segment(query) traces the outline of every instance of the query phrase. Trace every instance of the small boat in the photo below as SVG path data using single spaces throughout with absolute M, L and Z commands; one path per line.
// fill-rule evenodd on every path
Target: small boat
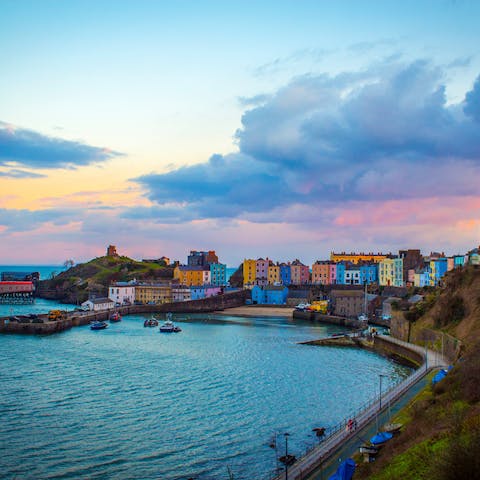
M 388 423 L 383 426 L 383 431 L 386 432 L 394 434 L 394 433 L 398 433 L 401 429 L 403 425 L 402 423 Z
M 385 444 L 385 443 L 393 438 L 393 434 L 388 432 L 379 432 L 371 438 L 370 441 L 374 446 L 379 447 Z
M 114 312 L 110 317 L 110 322 L 120 322 L 122 317 L 121 316 L 118 312 Z
M 378 447 L 377 447 L 370 445 L 363 445 L 359 447 L 359 450 L 361 454 L 366 454 L 373 455 L 377 454 L 379 450 Z
M 108 323 L 107 323 L 104 321 L 94 321 L 90 323 L 90 326 L 91 330 L 99 330 L 104 329 L 108 327 Z
M 174 323 L 170 320 L 166 320 L 164 324 L 160 326 L 160 332 L 165 333 L 174 333 L 181 332 L 181 328 L 173 324 Z
M 152 317 L 149 319 L 144 321 L 144 327 L 154 327 L 158 326 L 159 323 L 158 320 L 153 317 Z

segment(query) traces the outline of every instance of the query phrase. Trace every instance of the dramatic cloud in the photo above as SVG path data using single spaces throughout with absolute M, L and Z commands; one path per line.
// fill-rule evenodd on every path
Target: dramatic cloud
M 8 165 L 15 164 L 30 168 L 48 169 L 57 168 L 73 168 L 98 162 L 102 162 L 122 154 L 108 149 L 91 146 L 80 142 L 66 140 L 59 138 L 46 136 L 34 131 L 17 127 L 0 121 L 0 165 Z
M 334 205 L 348 208 L 350 202 L 362 202 L 415 199 L 439 196 L 477 195 L 480 176 L 480 79 L 466 96 L 463 104 L 449 105 L 446 100 L 443 70 L 424 60 L 402 65 L 397 58 L 393 57 L 364 71 L 343 73 L 336 76 L 325 75 L 299 77 L 271 96 L 263 96 L 243 101 L 253 107 L 242 116 L 242 128 L 235 132 L 240 152 L 224 156 L 214 154 L 207 163 L 180 168 L 164 174 L 150 174 L 134 179 L 146 189 L 148 198 L 156 205 L 152 208 L 135 209 L 125 215 L 143 216 L 167 223 L 206 218 L 252 218 L 253 214 L 258 222 L 269 220 L 274 209 L 278 221 L 287 221 L 284 214 L 294 205 L 304 205 L 320 210 Z
M 480 122 L 480 75 L 476 81 L 473 90 L 467 93 L 465 100 L 464 111 L 465 114 L 472 117 L 475 121 Z

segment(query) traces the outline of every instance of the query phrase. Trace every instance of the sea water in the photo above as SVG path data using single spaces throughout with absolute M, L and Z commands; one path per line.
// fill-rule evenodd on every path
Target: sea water
M 145 316 L 133 315 L 101 331 L 91 331 L 87 325 L 49 336 L 4 335 L 0 337 L 0 409 L 2 416 L 0 435 L 0 470 L 2 478 L 43 479 L 47 478 L 132 479 L 187 479 L 210 480 L 229 479 L 229 469 L 236 479 L 268 479 L 273 475 L 283 448 L 283 433 L 289 432 L 289 452 L 298 456 L 317 441 L 311 428 L 333 426 L 378 393 L 379 373 L 384 374 L 383 387 L 408 375 L 409 370 L 371 352 L 353 348 L 302 346 L 298 342 L 324 337 L 340 328 L 295 322 L 281 318 L 244 318 L 198 315 L 194 316 L 176 315 L 173 320 L 183 328 L 180 334 L 161 334 L 157 328 L 143 328 Z M 280 434 L 277 451 L 269 446 L 275 434 Z

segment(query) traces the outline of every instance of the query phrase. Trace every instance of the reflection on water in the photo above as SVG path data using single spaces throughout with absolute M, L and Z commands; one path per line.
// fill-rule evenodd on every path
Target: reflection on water
M 266 479 L 276 466 L 275 453 L 268 445 L 275 432 L 290 432 L 289 448 L 298 455 L 316 441 L 311 428 L 333 425 L 378 392 L 378 373 L 389 375 L 384 383 L 406 375 L 409 370 L 365 350 L 307 346 L 296 343 L 321 337 L 339 331 L 339 327 L 295 323 L 285 318 L 247 318 L 207 315 L 176 315 L 173 320 L 181 324 L 182 332 L 177 334 L 160 334 L 157 328 L 143 328 L 144 315 L 127 317 L 103 331 L 91 331 L 86 325 L 54 336 L 30 337 L 11 335 L 0 337 L 0 354 L 2 358 L 0 401 L 2 428 L 0 432 L 0 467 L 5 478 L 106 478 L 217 479 L 228 478 L 227 466 L 238 479 Z

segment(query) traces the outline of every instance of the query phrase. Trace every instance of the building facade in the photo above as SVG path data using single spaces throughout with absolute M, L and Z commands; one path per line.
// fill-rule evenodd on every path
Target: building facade
M 256 275 L 256 260 L 250 259 L 245 259 L 243 263 L 243 282 L 244 288 L 251 288 L 255 285 Z
M 305 265 L 297 259 L 290 264 L 291 280 L 291 285 L 302 285 L 306 284 L 310 282 L 310 274 L 309 267 Z
M 163 284 L 138 284 L 135 288 L 135 302 L 143 304 L 155 304 L 172 303 L 172 289 L 171 285 Z
M 280 268 L 279 264 L 273 265 L 275 264 L 270 264 L 268 268 L 268 284 L 271 285 L 277 285 L 281 283 Z
M 269 259 L 258 258 L 256 261 L 255 284 L 261 286 L 266 286 L 268 283 L 268 270 L 270 263 Z
M 357 253 L 353 252 L 349 253 L 343 252 L 339 253 L 331 252 L 330 260 L 337 263 L 340 262 L 350 262 L 354 264 L 361 262 L 369 262 L 378 263 L 388 257 L 388 255 L 381 253 L 362 253 L 364 252 Z
M 134 303 L 135 299 L 135 290 L 136 282 L 117 282 L 110 285 L 109 290 L 108 298 L 112 300 L 115 304 L 126 305 L 130 305 Z
M 226 264 L 216 263 L 210 263 L 210 281 L 212 285 L 222 286 L 226 285 Z
M 378 271 L 379 279 L 379 284 L 382 286 L 391 286 L 402 287 L 404 286 L 403 277 L 403 258 L 387 258 L 379 262 L 379 273 Z

